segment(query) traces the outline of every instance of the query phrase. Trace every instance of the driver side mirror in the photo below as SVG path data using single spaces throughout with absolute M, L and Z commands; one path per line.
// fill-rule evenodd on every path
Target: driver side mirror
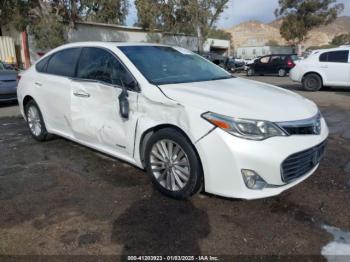
M 120 114 L 122 118 L 127 119 L 129 118 L 129 108 L 128 93 L 127 89 L 124 84 L 122 80 L 121 83 L 122 91 L 118 98 L 119 102 L 119 108 Z

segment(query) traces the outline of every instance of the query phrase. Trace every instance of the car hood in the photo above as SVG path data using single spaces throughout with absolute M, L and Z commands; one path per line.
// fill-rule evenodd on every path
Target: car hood
M 17 72 L 13 70 L 0 70 L 0 81 L 5 81 L 16 80 L 17 78 Z
M 199 108 L 204 112 L 209 111 L 220 114 L 233 117 L 251 119 L 265 120 L 277 122 L 282 121 L 292 121 L 306 119 L 311 117 L 317 114 L 318 110 L 317 106 L 312 102 L 293 92 L 277 87 L 259 82 L 248 80 L 241 78 L 233 78 L 229 79 L 201 82 L 162 85 L 159 86 L 166 96 L 182 104 Z

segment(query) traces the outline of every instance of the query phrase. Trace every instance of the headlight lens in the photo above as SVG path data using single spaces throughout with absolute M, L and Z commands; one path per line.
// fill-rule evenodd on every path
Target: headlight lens
M 235 136 L 247 139 L 256 140 L 263 140 L 271 137 L 278 136 L 286 136 L 287 134 L 275 124 L 272 122 L 260 120 L 254 120 L 234 118 L 229 117 L 217 114 L 211 112 L 208 112 L 202 115 L 202 117 L 214 125 L 218 127 Z

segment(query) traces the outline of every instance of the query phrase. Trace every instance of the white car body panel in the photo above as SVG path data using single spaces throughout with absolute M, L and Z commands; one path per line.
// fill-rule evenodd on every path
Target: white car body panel
M 304 76 L 309 73 L 316 73 L 320 75 L 322 79 L 324 86 L 329 86 L 350 87 L 350 54 L 349 56 L 348 63 L 324 62 L 320 62 L 319 57 L 324 53 L 332 51 L 350 51 L 350 47 L 340 47 L 331 49 L 317 50 L 313 51 L 306 59 L 302 60 L 296 61 L 296 66 L 290 71 L 289 75 L 292 80 L 296 82 L 302 82 Z
M 47 54 L 69 47 L 101 47 L 114 52 L 132 74 L 139 84 L 141 91 L 129 91 L 130 114 L 127 120 L 122 118 L 119 113 L 118 97 L 121 91 L 118 87 L 105 84 L 72 80 L 66 77 L 54 76 L 37 72 L 34 65 L 23 73 L 18 88 L 19 105 L 24 118 L 23 100 L 28 96 L 34 98 L 41 110 L 48 132 L 53 133 L 118 158 L 144 169 L 143 162 L 141 158 L 142 140 L 148 130 L 161 126 L 173 126 L 184 132 L 197 151 L 203 167 L 205 188 L 206 192 L 228 197 L 252 199 L 276 195 L 304 180 L 315 171 L 317 167 L 299 179 L 288 184 L 284 184 L 281 179 L 280 166 L 282 161 L 291 154 L 310 148 L 323 142 L 328 137 L 328 127 L 322 118 L 322 131 L 320 135 L 308 136 L 273 137 L 262 141 L 252 141 L 236 137 L 214 126 L 200 116 L 209 111 L 237 118 L 257 119 L 278 122 L 300 120 L 315 116 L 318 112 L 317 106 L 312 102 L 290 91 L 258 82 L 237 78 L 213 81 L 156 86 L 148 82 L 128 58 L 117 47 L 132 44 L 94 42 L 70 44 L 60 47 Z M 260 190 L 250 190 L 245 186 L 241 173 L 241 168 L 249 168 L 257 171 L 267 182 L 276 187 Z M 77 96 L 73 93 L 89 94 L 89 97 Z

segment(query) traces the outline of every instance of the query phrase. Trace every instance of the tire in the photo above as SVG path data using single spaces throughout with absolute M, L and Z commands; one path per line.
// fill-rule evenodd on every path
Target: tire
M 304 90 L 309 91 L 319 91 L 323 86 L 322 80 L 320 76 L 316 74 L 312 73 L 303 77 L 302 82 L 302 86 Z
M 34 100 L 31 100 L 26 104 L 25 109 L 25 113 L 27 121 L 27 125 L 32 137 L 38 141 L 44 141 L 48 140 L 52 138 L 52 135 L 47 132 L 45 124 L 40 110 L 38 106 Z
M 255 74 L 255 73 L 254 69 L 250 68 L 247 70 L 247 76 L 254 76 Z
M 177 199 L 186 199 L 200 191 L 203 181 L 203 177 L 201 165 L 197 154 L 192 144 L 181 132 L 171 128 L 165 128 L 158 131 L 151 136 L 147 144 L 145 152 L 145 160 L 147 171 L 150 176 L 155 187 L 162 193 L 170 197 Z M 166 150 L 164 150 L 164 145 Z M 179 157 L 178 159 L 174 157 Z
M 285 69 L 282 68 L 278 70 L 278 76 L 281 77 L 285 77 L 287 73 Z

